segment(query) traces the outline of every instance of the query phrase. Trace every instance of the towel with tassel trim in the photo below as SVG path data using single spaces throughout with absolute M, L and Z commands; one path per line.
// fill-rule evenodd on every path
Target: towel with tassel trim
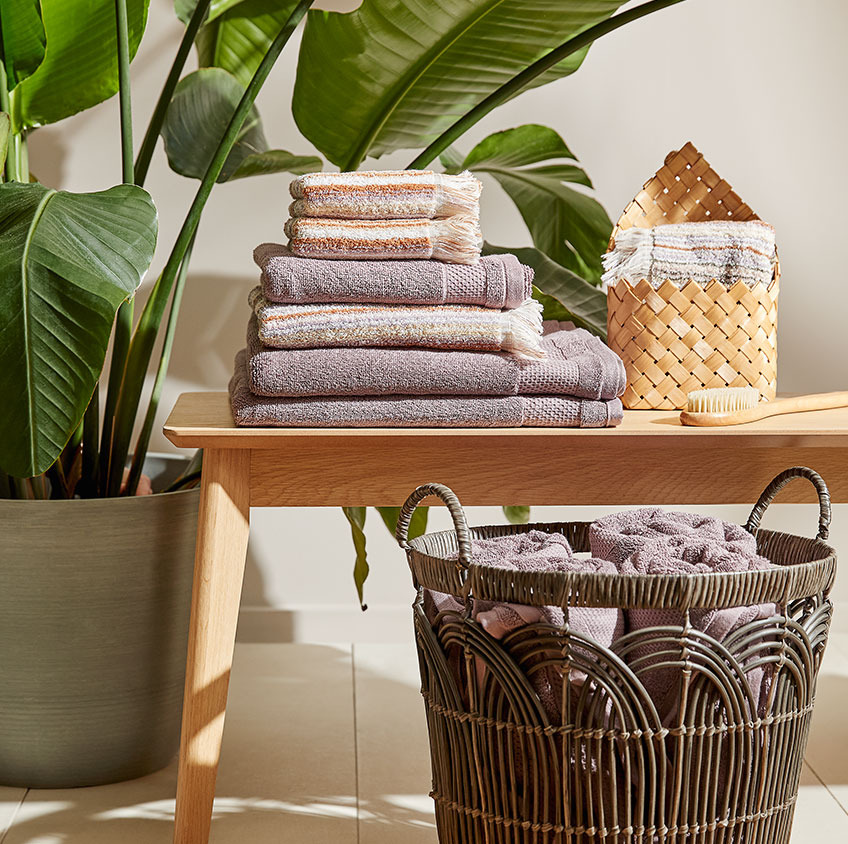
M 657 290 L 667 279 L 681 289 L 691 280 L 704 286 L 714 279 L 728 287 L 741 280 L 750 288 L 760 283 L 767 286 L 771 283 L 776 257 L 775 234 L 773 227 L 761 221 L 705 221 L 659 225 L 653 228 L 629 228 L 616 234 L 614 248 L 603 257 L 604 273 L 601 280 L 605 289 L 623 279 L 634 285 L 644 278 Z
M 276 348 L 367 347 L 413 347 L 491 351 L 504 350 L 520 358 L 539 359 L 546 357 L 542 345 L 542 306 L 535 299 L 528 299 L 516 309 L 496 310 L 475 306 L 449 305 L 435 306 L 356 304 L 287 305 L 268 302 L 258 286 L 248 296 L 257 319 L 259 340 L 263 345 Z
M 286 222 L 284 232 L 289 239 L 288 248 L 293 255 L 306 258 L 371 260 L 398 259 L 431 259 L 462 264 L 477 264 L 483 242 L 477 218 L 470 215 L 455 215 L 445 219 L 352 220 L 311 217 L 293 217 Z
M 479 199 L 483 185 L 467 170 L 457 175 L 441 174 L 430 171 L 407 170 L 403 171 L 369 171 L 334 173 L 330 172 L 310 173 L 294 179 L 290 184 L 290 192 L 294 200 L 289 210 L 292 217 L 324 217 L 346 219 L 368 219 L 375 220 L 449 217 L 460 213 L 479 217 Z
M 486 396 L 417 396 L 275 398 L 256 396 L 249 391 L 246 367 L 246 351 L 237 354 L 234 374 L 229 386 L 233 418 L 237 426 L 319 427 L 323 428 L 354 427 L 439 428 L 544 427 L 567 427 L 596 428 L 618 425 L 622 419 L 621 400 L 594 401 L 565 396 L 538 395 Z

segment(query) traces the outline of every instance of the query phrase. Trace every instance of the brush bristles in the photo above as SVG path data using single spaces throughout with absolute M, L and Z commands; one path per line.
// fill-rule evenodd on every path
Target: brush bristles
M 760 393 L 755 387 L 727 387 L 698 390 L 688 393 L 688 412 L 693 413 L 709 413 L 713 414 L 726 413 L 731 413 L 754 408 L 760 402 Z

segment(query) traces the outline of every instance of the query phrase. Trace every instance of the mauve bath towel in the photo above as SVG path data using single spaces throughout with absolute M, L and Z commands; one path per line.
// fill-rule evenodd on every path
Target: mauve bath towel
M 260 397 L 250 392 L 246 350 L 237 354 L 234 375 L 230 383 L 231 408 L 236 425 L 260 427 L 518 427 L 573 427 L 596 428 L 620 424 L 623 414 L 620 400 L 594 401 L 563 396 L 420 396 L 281 398 Z
M 328 260 L 296 257 L 282 244 L 264 243 L 254 249 L 254 260 L 261 270 L 262 294 L 271 302 L 286 304 L 325 303 L 442 304 L 467 304 L 499 309 L 517 307 L 532 294 L 533 271 L 511 254 L 485 256 L 475 265 L 453 264 L 432 260 L 382 261 Z
M 565 395 L 596 400 L 610 400 L 622 395 L 627 377 L 621 359 L 597 337 L 568 323 L 543 322 L 542 348 L 547 356 L 539 361 L 522 361 L 507 353 L 452 351 L 415 348 L 332 348 L 282 350 L 265 347 L 259 342 L 257 321 L 252 317 L 247 330 L 247 365 L 250 391 L 258 395 L 282 396 L 457 395 L 497 395 L 538 394 Z

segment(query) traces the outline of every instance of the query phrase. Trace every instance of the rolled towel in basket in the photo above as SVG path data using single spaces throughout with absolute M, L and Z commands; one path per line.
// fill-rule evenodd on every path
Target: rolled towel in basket
M 477 218 L 471 215 L 455 215 L 445 219 L 352 220 L 310 217 L 294 217 L 286 222 L 284 230 L 289 240 L 288 247 L 291 253 L 299 257 L 325 259 L 381 260 L 400 259 L 434 259 L 453 263 L 474 264 L 479 260 L 482 239 Z
M 757 553 L 756 538 L 741 526 L 704 515 L 667 511 L 660 508 L 644 508 L 610 515 L 597 520 L 590 526 L 589 536 L 591 553 L 612 561 L 620 572 L 627 575 L 698 574 L 751 571 L 770 568 L 772 564 Z M 680 655 L 674 642 L 655 642 L 635 647 L 627 656 L 628 661 L 637 673 L 667 726 L 677 714 L 680 697 L 680 669 L 652 667 L 667 659 L 679 659 Z M 717 609 L 701 608 L 689 610 L 691 626 L 721 643 L 742 626 L 779 613 L 776 604 L 767 604 Z M 630 632 L 656 627 L 684 626 L 685 613 L 672 609 L 631 609 L 626 612 Z M 752 717 L 763 713 L 773 669 L 769 666 L 751 669 L 745 673 L 753 701 Z
M 432 260 L 338 260 L 332 261 L 294 256 L 285 246 L 267 242 L 254 249 L 254 260 L 262 271 L 261 284 L 263 295 L 271 302 L 289 304 L 320 303 L 371 303 L 423 305 L 455 304 L 476 305 L 491 308 L 515 308 L 532 295 L 533 269 L 521 264 L 513 254 L 487 255 L 474 265 L 448 263 Z
M 249 302 L 257 318 L 259 340 L 266 346 L 285 349 L 335 347 L 416 347 L 472 350 L 507 351 L 519 357 L 531 359 L 543 358 L 541 305 L 535 299 L 528 299 L 517 308 L 504 311 L 465 305 L 433 305 L 328 304 L 286 305 L 268 302 L 258 286 L 250 293 Z
M 768 286 L 772 279 L 776 258 L 775 233 L 771 225 L 758 221 L 725 221 L 665 224 L 650 228 L 633 227 L 616 233 L 614 248 L 603 257 L 604 272 L 602 279 L 605 288 L 624 279 L 635 285 L 643 278 L 658 289 L 667 279 L 682 289 L 690 280 L 704 286 L 714 279 L 728 287 L 740 281 L 751 287 L 761 283 Z
M 541 346 L 546 358 L 536 361 L 524 361 L 504 352 L 454 351 L 413 348 L 327 348 L 282 350 L 261 346 L 255 316 L 247 327 L 247 365 L 250 391 L 258 395 L 270 396 L 467 395 L 524 395 L 535 394 L 566 395 L 597 400 L 612 400 L 623 393 L 626 377 L 622 360 L 598 338 L 567 323 L 544 321 Z
M 421 396 L 278 398 L 257 396 L 250 392 L 246 351 L 242 350 L 236 357 L 235 371 L 230 383 L 231 406 L 235 424 L 242 426 L 267 427 L 393 427 L 397 428 L 436 427 L 488 428 L 493 427 L 567 427 L 598 428 L 618 425 L 623 417 L 621 400 L 594 401 L 566 396 Z
M 479 214 L 479 201 L 482 185 L 469 171 L 455 175 L 443 174 L 421 170 L 396 171 L 319 172 L 307 174 L 294 179 L 290 184 L 290 192 L 294 200 L 289 209 L 292 216 L 352 219 L 440 218 L 462 213 L 475 215 Z

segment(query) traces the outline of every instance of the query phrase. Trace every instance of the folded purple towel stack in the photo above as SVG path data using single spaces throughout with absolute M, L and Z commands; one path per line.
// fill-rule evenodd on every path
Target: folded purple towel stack
M 417 250 L 400 251 L 390 260 L 368 259 L 369 251 L 348 243 L 349 256 L 341 259 L 335 247 L 324 250 L 317 239 L 304 248 L 267 243 L 257 247 L 253 255 L 260 272 L 259 285 L 251 294 L 246 348 L 237 354 L 230 392 L 233 415 L 237 425 L 312 427 L 604 427 L 620 423 L 625 376 L 623 363 L 600 339 L 567 323 L 541 322 L 541 307 L 532 297 L 533 270 L 508 253 L 462 261 L 420 259 Z M 468 173 L 460 177 L 390 173 L 326 174 L 328 178 L 292 182 L 292 214 L 325 221 L 343 213 L 348 225 L 359 212 L 364 233 L 369 221 L 397 220 L 401 210 L 410 219 L 437 220 L 456 213 L 479 218 L 479 184 Z M 426 188 L 426 197 L 411 195 Z

